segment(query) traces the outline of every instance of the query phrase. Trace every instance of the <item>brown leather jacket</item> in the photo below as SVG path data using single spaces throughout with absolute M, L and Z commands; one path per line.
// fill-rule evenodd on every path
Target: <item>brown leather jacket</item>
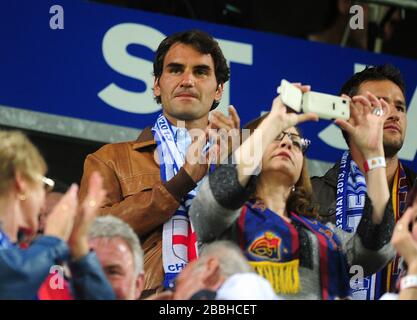
M 180 199 L 196 186 L 194 182 L 184 169 L 180 170 L 176 176 L 167 182 L 161 182 L 159 165 L 155 162 L 154 153 L 156 149 L 156 143 L 149 127 L 143 130 L 136 141 L 110 144 L 104 146 L 94 153 L 87 156 L 84 165 L 84 171 L 80 186 L 80 201 L 86 197 L 89 177 L 93 171 L 99 171 L 104 180 L 104 187 L 107 192 L 105 203 L 100 209 L 99 215 L 111 214 L 123 220 L 131 226 L 140 238 L 144 254 L 145 284 L 143 298 L 153 293 L 162 291 L 163 276 L 162 255 L 162 226 L 173 214 L 179 206 Z

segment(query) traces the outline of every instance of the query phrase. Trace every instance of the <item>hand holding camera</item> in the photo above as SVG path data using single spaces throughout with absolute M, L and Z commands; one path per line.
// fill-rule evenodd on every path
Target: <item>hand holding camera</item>
M 343 119 L 348 120 L 350 117 L 349 100 L 345 98 L 337 96 L 311 91 L 303 92 L 296 86 L 283 79 L 280 86 L 277 91 L 280 95 L 282 102 L 287 106 L 297 112 L 302 112 L 306 113 L 311 112 L 316 113 L 321 119 Z

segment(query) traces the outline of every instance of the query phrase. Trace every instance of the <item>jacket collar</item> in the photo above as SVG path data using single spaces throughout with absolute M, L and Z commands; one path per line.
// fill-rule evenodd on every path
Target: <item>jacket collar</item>
M 153 134 L 151 130 L 151 127 L 146 127 L 146 128 L 142 130 L 142 131 L 135 142 L 133 144 L 133 149 L 141 149 L 150 146 L 156 146 L 156 142 L 154 139 Z

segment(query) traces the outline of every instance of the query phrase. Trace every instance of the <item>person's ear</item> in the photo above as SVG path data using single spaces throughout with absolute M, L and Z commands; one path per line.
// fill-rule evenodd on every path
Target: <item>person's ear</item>
M 27 181 L 19 171 L 16 171 L 14 177 L 15 175 L 14 183 L 14 187 L 16 191 L 17 194 L 24 194 L 27 190 Z
M 221 99 L 224 89 L 224 84 L 222 83 L 220 84 L 218 84 L 216 91 L 214 100 L 217 102 L 219 102 Z
M 136 300 L 140 298 L 142 292 L 144 287 L 144 274 L 142 273 L 137 276 L 135 284 L 135 295 L 134 297 Z
M 159 77 L 155 77 L 154 81 L 153 92 L 154 96 L 158 97 L 159 96 L 161 95 L 159 83 Z

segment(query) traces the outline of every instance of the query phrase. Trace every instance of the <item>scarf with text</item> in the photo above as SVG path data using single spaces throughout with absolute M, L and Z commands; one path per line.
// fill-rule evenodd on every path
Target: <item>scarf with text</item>
M 360 170 L 356 163 L 352 160 L 349 152 L 345 151 L 341 160 L 337 181 L 336 206 L 336 226 L 348 232 L 355 232 L 360 222 L 362 216 L 365 203 L 365 197 L 367 190 L 365 177 Z M 358 300 L 378 300 L 384 293 L 395 291 L 395 284 L 401 271 L 400 265 L 400 259 L 398 256 L 379 272 L 363 279 L 363 287 L 355 286 L 352 293 L 353 299 Z M 393 183 L 392 193 L 393 209 L 396 221 L 400 218 L 404 210 L 408 187 L 405 172 L 400 162 Z
M 190 191 L 181 201 L 179 207 L 172 217 L 168 221 L 164 223 L 162 239 L 163 246 L 162 251 L 163 265 L 165 274 L 164 281 L 164 287 L 169 288 L 176 277 L 186 265 L 189 262 L 197 258 L 196 235 L 188 215 L 188 213 L 191 203 L 199 188 L 200 184 L 199 182 L 196 188 Z M 152 130 L 156 142 L 160 165 L 161 181 L 168 181 L 177 174 L 184 163 L 187 150 L 191 143 L 191 138 L 188 132 L 185 128 L 181 128 L 171 125 L 164 115 L 160 114 Z

